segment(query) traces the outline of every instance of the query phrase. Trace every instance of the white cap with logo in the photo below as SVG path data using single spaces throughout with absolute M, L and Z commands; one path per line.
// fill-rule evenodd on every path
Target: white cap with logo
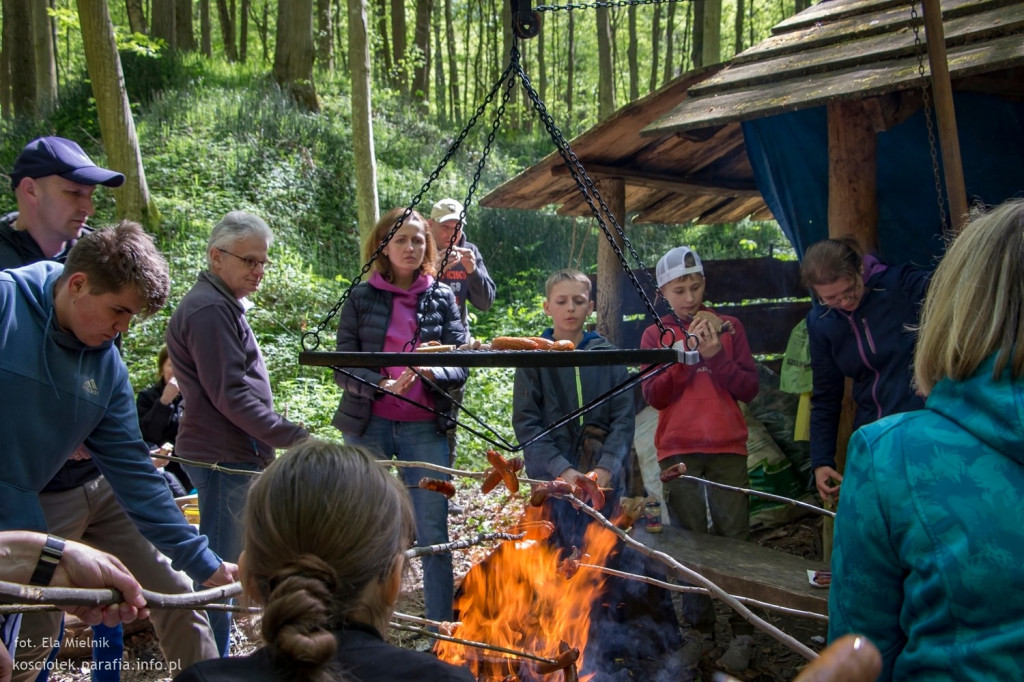
M 659 288 L 683 276 L 696 273 L 703 275 L 703 268 L 701 260 L 697 253 L 688 247 L 680 246 L 672 249 L 659 260 L 656 267 L 656 281 Z M 693 264 L 689 266 L 686 265 L 687 255 L 692 256 Z

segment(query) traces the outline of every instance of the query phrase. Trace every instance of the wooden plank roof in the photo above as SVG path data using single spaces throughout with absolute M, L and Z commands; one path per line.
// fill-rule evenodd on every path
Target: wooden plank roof
M 919 55 L 926 75 L 929 71 L 925 47 L 917 42 L 913 25 L 920 26 L 920 41 L 926 39 L 919 11 L 915 18 L 906 0 L 826 0 L 774 27 L 772 37 L 734 57 L 728 66 L 689 89 L 686 97 L 671 112 L 646 128 L 642 134 L 655 136 L 721 126 L 737 122 L 822 105 L 839 99 L 857 99 L 920 88 Z M 982 90 L 1005 97 L 1020 98 L 1024 81 L 1024 4 L 1017 0 L 941 0 L 948 63 L 954 89 Z M 985 76 L 1000 71 L 1004 77 L 994 80 Z
M 753 173 L 743 146 L 742 132 L 738 124 L 728 125 L 696 135 L 641 136 L 638 131 L 668 113 L 685 95 L 687 89 L 721 69 L 722 64 L 684 74 L 661 89 L 623 107 L 610 118 L 571 140 L 569 144 L 590 177 L 597 182 L 607 178 L 622 178 L 626 187 L 626 211 L 634 223 L 685 223 L 691 221 L 707 224 L 734 222 L 749 216 L 759 219 L 771 219 L 771 214 L 754 184 Z M 481 198 L 480 205 L 487 207 L 538 210 L 554 205 L 560 215 L 591 216 L 591 211 L 558 152 L 553 153 Z

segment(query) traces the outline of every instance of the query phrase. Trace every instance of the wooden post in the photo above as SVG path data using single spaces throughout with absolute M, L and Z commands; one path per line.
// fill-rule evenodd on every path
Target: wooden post
M 856 237 L 864 250 L 869 252 L 877 249 L 877 140 L 872 119 L 859 100 L 847 100 L 828 103 L 829 192 L 828 217 L 828 234 L 832 238 L 850 235 Z
M 622 324 L 623 288 L 625 279 L 622 275 L 622 265 L 603 233 L 596 235 L 599 241 L 597 260 L 597 293 L 596 297 L 597 331 L 614 345 L 621 346 L 624 338 Z M 611 210 L 618 224 L 625 229 L 625 181 L 620 178 L 604 178 L 599 181 L 599 189 L 605 202 Z M 618 234 L 614 234 L 616 244 L 621 248 L 624 243 Z M 608 227 L 615 233 L 614 226 L 609 222 Z
M 942 160 L 950 213 L 950 228 L 953 234 L 959 233 L 966 219 L 968 211 L 965 186 L 951 85 L 947 60 L 940 0 L 922 0 L 922 7 L 931 75 L 932 90 L 937 120 Z
M 878 242 L 877 233 L 878 210 L 877 199 L 877 139 L 871 115 L 860 101 L 850 100 L 830 103 L 828 107 L 829 177 L 828 233 L 831 238 L 853 235 L 866 253 L 876 250 Z M 844 471 L 846 447 L 851 434 L 856 405 L 852 398 L 852 380 L 845 381 L 844 395 L 837 438 L 837 469 L 840 474 Z M 829 563 L 832 544 L 832 523 L 823 523 L 823 560 Z

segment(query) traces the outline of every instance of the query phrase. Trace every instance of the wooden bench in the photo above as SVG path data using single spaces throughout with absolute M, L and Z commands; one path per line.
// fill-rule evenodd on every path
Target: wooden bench
M 747 542 L 711 535 L 694 533 L 666 525 L 661 533 L 651 534 L 641 525 L 636 525 L 630 533 L 631 537 L 653 549 L 667 554 L 688 568 L 699 573 L 729 593 L 791 608 L 828 615 L 828 589 L 811 587 L 807 578 L 806 570 L 828 570 L 825 564 Z

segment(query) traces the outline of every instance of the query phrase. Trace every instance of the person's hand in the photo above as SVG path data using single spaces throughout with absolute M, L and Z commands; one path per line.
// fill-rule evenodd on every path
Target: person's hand
M 177 398 L 180 393 L 176 377 L 172 376 L 167 382 L 160 398 L 160 402 L 165 405 L 169 405 Z
M 883 666 L 883 659 L 877 647 L 867 638 L 861 635 L 847 634 L 832 643 L 796 677 L 796 682 L 872 682 L 878 678 Z
M 571 485 L 576 485 L 575 480 L 577 476 L 582 476 L 583 474 L 579 471 L 572 467 L 569 467 L 560 474 L 559 477 L 560 478 Z
M 74 541 L 67 541 L 50 585 L 60 587 L 95 588 L 114 588 L 122 594 L 123 601 L 116 605 L 63 607 L 65 611 L 78 617 L 89 625 L 103 624 L 109 627 L 131 622 L 138 618 L 147 618 L 149 613 L 141 586 L 118 558 Z
M 84 444 L 81 444 L 69 457 L 69 461 L 82 461 L 86 460 L 91 459 L 91 454 Z
M 0 682 L 10 682 L 13 671 L 13 662 L 6 647 L 2 641 L 0 641 Z
M 719 353 L 722 349 L 722 345 L 719 337 L 719 333 L 712 322 L 705 318 L 698 318 L 696 322 L 690 327 L 689 332 L 697 336 L 699 340 L 699 344 L 697 349 L 701 357 L 705 359 L 713 357 Z
M 238 565 L 227 562 L 223 562 L 211 576 L 207 580 L 202 583 L 204 587 L 217 587 L 237 582 L 238 578 Z
M 170 443 L 164 443 L 163 445 L 150 451 L 152 462 L 156 468 L 161 468 L 167 465 L 169 460 L 164 457 L 173 453 L 173 445 Z
M 820 466 L 814 469 L 815 483 L 821 499 L 825 502 L 835 502 L 838 497 L 840 487 L 843 477 L 834 468 L 827 466 Z
M 472 249 L 459 247 L 453 247 L 453 256 L 457 257 L 459 261 L 468 274 L 472 274 L 476 269 L 476 260 Z
M 595 481 L 598 487 L 604 489 L 610 488 L 610 486 L 612 475 L 610 471 L 601 467 L 597 467 L 590 472 L 596 476 Z

